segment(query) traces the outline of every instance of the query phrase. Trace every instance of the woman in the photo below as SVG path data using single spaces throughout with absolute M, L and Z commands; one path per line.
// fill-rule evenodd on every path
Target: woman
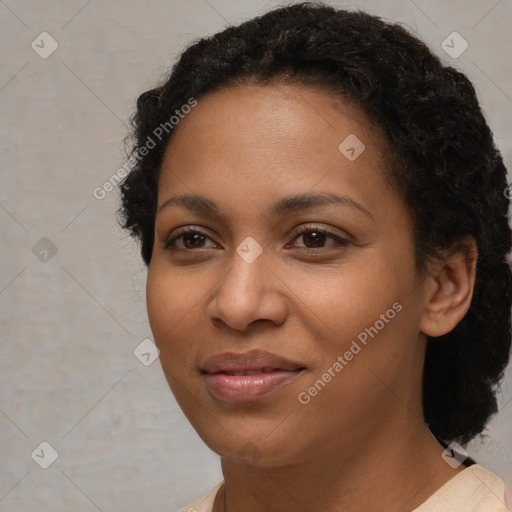
M 304 3 L 278 9 L 190 45 L 162 84 L 140 96 L 135 117 L 131 171 L 122 184 L 121 225 L 140 241 L 142 256 L 148 268 L 147 291 L 148 316 L 167 381 L 182 410 L 205 443 L 220 456 L 224 479 L 209 494 L 182 510 L 219 511 L 505 511 L 503 480 L 469 459 L 462 446 L 481 432 L 496 409 L 495 389 L 508 362 L 510 347 L 511 272 L 505 258 L 511 247 L 506 171 L 468 78 L 443 64 L 425 46 L 401 27 L 362 12 L 349 12 L 320 4 Z

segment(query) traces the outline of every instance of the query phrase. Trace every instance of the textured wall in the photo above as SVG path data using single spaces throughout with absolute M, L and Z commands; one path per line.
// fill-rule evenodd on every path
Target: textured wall
M 258 0 L 123 1 L 75 0 L 0 0 L 0 38 L 2 62 L 0 69 L 0 211 L 1 239 L 0 290 L 1 353 L 0 362 L 0 511 L 102 511 L 175 510 L 211 488 L 222 477 L 217 457 L 205 446 L 187 422 L 170 393 L 158 362 L 145 366 L 132 352 L 144 339 L 151 338 L 144 302 L 145 272 L 136 249 L 115 224 L 114 213 L 118 205 L 117 188 L 98 200 L 92 193 L 114 174 L 124 162 L 122 139 L 137 96 L 167 69 L 177 53 L 193 38 L 220 30 L 227 22 L 237 22 L 265 11 L 278 2 Z M 509 51 L 512 46 L 512 0 L 428 1 L 362 0 L 338 5 L 363 9 L 410 26 L 447 62 L 458 66 L 474 81 L 489 122 L 509 167 L 512 163 L 512 70 Z M 473 443 L 471 452 L 480 462 L 503 477 L 512 489 L 512 386 L 510 369 L 500 399 L 502 410 L 490 424 L 489 437 Z M 440 45 L 453 30 L 461 34 L 470 46 L 459 57 L 451 58 Z M 52 448 L 59 456 L 46 470 L 39 466 L 52 462 Z M 453 51 L 464 48 L 455 40 Z

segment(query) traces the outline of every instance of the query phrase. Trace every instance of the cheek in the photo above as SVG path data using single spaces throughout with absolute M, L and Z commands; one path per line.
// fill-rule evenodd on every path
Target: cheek
M 355 258 L 349 263 L 335 267 L 330 272 L 317 272 L 316 276 L 306 279 L 298 274 L 294 277 L 290 275 L 289 279 L 294 283 L 293 290 L 296 296 L 301 300 L 297 302 L 302 310 L 314 313 L 325 333 L 334 344 L 333 348 L 340 349 L 361 331 L 373 325 L 404 293 L 399 279 L 382 262 L 382 258 L 375 257 L 373 262 L 371 258 Z M 393 316 L 394 310 L 389 314 Z
M 170 319 L 173 315 L 174 307 L 173 294 L 169 292 L 169 284 L 165 277 L 159 277 L 158 271 L 154 270 L 154 267 L 150 266 L 147 279 L 146 288 L 146 303 L 149 322 L 155 339 L 155 343 L 159 345 L 166 326 L 169 328 Z
M 189 317 L 193 314 L 196 301 L 191 290 L 190 279 L 186 285 L 177 280 L 175 276 L 171 277 L 169 273 L 161 271 L 156 264 L 148 272 L 146 288 L 146 302 L 149 321 L 155 342 L 161 352 L 161 359 L 167 362 L 173 360 L 167 356 L 171 350 L 176 357 L 184 344 L 179 343 L 180 335 L 185 325 L 190 321 Z
M 190 290 L 190 281 L 188 287 L 176 280 L 176 275 L 171 276 L 168 271 L 163 271 L 155 264 L 148 272 L 146 288 L 146 298 L 148 317 L 155 343 L 160 351 L 159 360 L 165 377 L 174 396 L 186 414 L 193 406 L 193 398 L 197 393 L 196 369 L 194 362 L 193 335 L 198 326 L 193 317 L 195 310 L 199 305 Z
M 314 312 L 322 331 L 310 332 L 310 339 L 315 340 L 311 346 L 311 351 L 317 354 L 309 383 L 313 384 L 324 375 L 329 387 L 316 404 L 326 405 L 333 396 L 345 404 L 352 403 L 352 397 L 373 396 L 382 387 L 376 375 L 386 382 L 394 381 L 403 369 L 411 365 L 415 356 L 418 324 L 418 309 L 414 289 L 414 266 L 403 258 L 401 262 L 390 263 L 383 253 L 375 253 L 372 257 L 354 258 L 351 263 L 334 270 L 331 274 L 304 282 L 296 291 L 308 308 L 304 308 Z M 334 372 L 336 378 L 331 377 Z

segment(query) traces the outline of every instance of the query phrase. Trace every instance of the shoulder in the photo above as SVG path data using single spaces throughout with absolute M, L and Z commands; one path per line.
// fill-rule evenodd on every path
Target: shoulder
M 505 503 L 505 487 L 502 479 L 478 464 L 474 464 L 459 473 L 447 482 L 413 512 L 451 512 L 455 511 L 466 512 L 505 512 L 509 511 Z
M 224 482 L 222 481 L 218 484 L 206 494 L 200 498 L 181 509 L 179 512 L 212 512 L 214 502 L 217 494 Z
M 503 480 L 499 477 L 478 464 L 474 464 L 458 474 L 448 481 L 421 505 L 412 512 L 510 512 L 505 503 L 505 489 Z M 213 504 L 218 493 L 224 482 L 222 481 L 205 495 L 181 509 L 179 512 L 212 512 Z

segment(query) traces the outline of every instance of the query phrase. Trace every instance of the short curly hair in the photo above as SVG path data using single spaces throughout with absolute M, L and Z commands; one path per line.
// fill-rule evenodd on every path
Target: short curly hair
M 483 430 L 491 415 L 497 411 L 496 391 L 509 359 L 511 342 L 511 270 L 507 258 L 512 242 L 508 213 L 507 171 L 479 105 L 473 85 L 463 73 L 442 64 L 426 45 L 401 26 L 361 11 L 348 11 L 316 2 L 306 2 L 280 7 L 209 37 L 196 40 L 184 51 L 160 85 L 140 95 L 132 122 L 130 172 L 120 185 L 122 205 L 118 212 L 120 225 L 140 242 L 143 260 L 149 267 L 153 247 L 159 173 L 164 152 L 172 133 L 172 129 L 160 130 L 158 138 L 154 136 L 156 127 L 161 126 L 190 99 L 231 86 L 247 84 L 297 83 L 322 87 L 358 105 L 385 137 L 393 180 L 413 218 L 417 266 L 424 269 L 426 262 L 441 255 L 441 250 L 469 236 L 475 240 L 478 252 L 475 287 L 469 311 L 452 331 L 435 339 L 428 338 L 423 377 L 423 408 L 425 420 L 433 434 L 444 443 L 454 441 L 465 444 Z M 155 147 L 141 152 L 151 138 Z

